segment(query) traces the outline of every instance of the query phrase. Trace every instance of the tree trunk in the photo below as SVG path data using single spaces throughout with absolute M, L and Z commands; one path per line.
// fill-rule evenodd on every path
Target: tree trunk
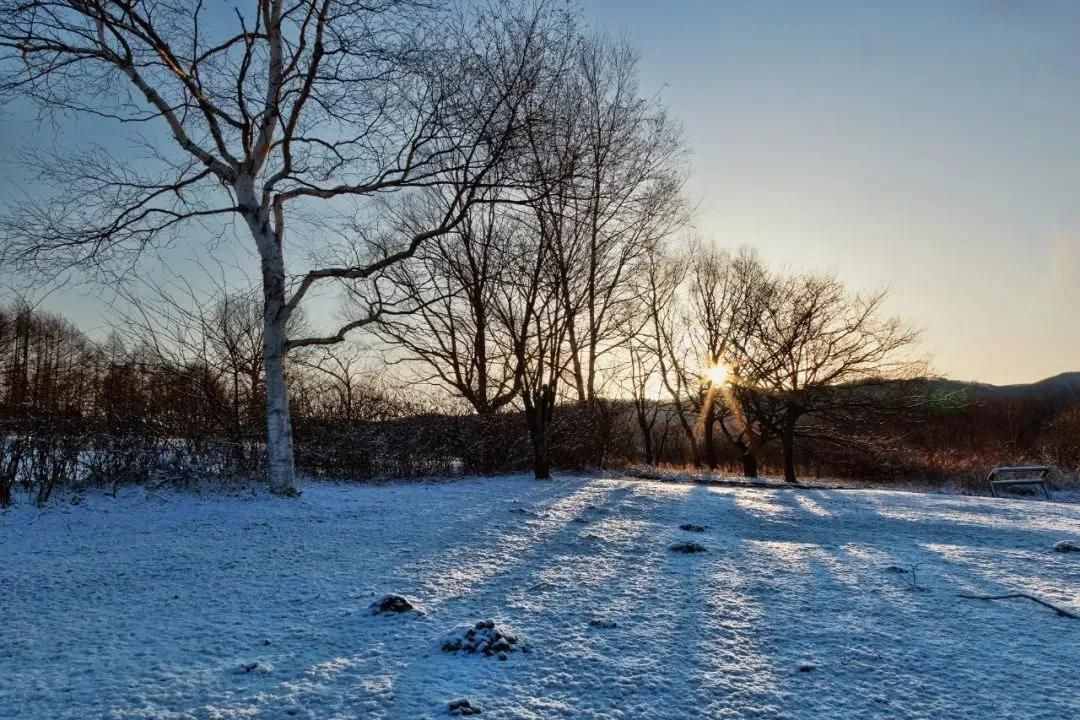
M 747 449 L 743 451 L 741 458 L 744 477 L 749 478 L 758 478 L 758 462 L 755 454 L 751 450 Z
M 702 465 L 701 458 L 701 453 L 694 428 L 684 416 L 679 416 L 680 424 L 690 450 L 691 456 L 690 462 L 695 467 L 699 467 Z
M 749 440 L 744 439 L 743 434 L 733 435 L 728 429 L 727 425 L 721 422 L 720 426 L 728 440 L 739 452 L 743 471 L 743 476 L 747 478 L 758 478 L 758 461 L 756 455 L 757 444 L 751 435 Z
M 585 372 L 580 359 L 580 346 L 578 342 L 575 323 L 571 314 L 567 322 L 567 335 L 571 359 L 571 368 L 579 403 L 584 406 L 591 397 L 589 391 L 586 387 Z
M 243 465 L 244 461 L 243 429 L 242 412 L 240 404 L 239 383 L 239 371 L 234 363 L 232 370 L 233 398 L 233 448 L 232 453 L 234 461 L 239 466 Z
M 548 480 L 551 478 L 547 444 L 547 429 L 538 424 L 533 433 L 532 440 L 534 460 L 534 475 L 536 480 Z
M 267 473 L 271 490 L 277 494 L 292 496 L 297 494 L 288 390 L 286 378 L 286 359 L 287 347 L 286 326 L 289 314 L 286 305 L 285 284 L 286 280 L 282 244 L 282 227 L 272 227 L 269 208 L 261 207 L 255 192 L 253 177 L 240 177 L 235 186 L 239 205 L 244 209 L 244 217 L 254 238 L 261 260 L 263 292 L 263 368 L 265 376 L 267 438 Z M 282 217 L 277 218 L 280 226 Z
M 543 385 L 535 391 L 526 390 L 525 406 L 531 441 L 533 449 L 533 459 L 534 475 L 537 480 L 547 480 L 551 479 L 550 468 L 548 433 L 554 407 L 555 391 L 553 386 Z
M 607 455 L 612 441 L 614 418 L 614 411 L 597 398 L 591 398 L 588 403 L 591 424 L 593 428 L 593 440 L 596 452 L 595 463 L 598 468 L 605 469 Z
M 248 402 L 247 415 L 246 423 L 254 423 L 262 413 L 260 393 L 260 386 L 262 382 L 263 366 L 261 362 L 257 362 L 252 367 L 249 374 L 248 382 L 250 390 Z
M 714 414 L 715 406 L 715 389 L 709 386 L 702 409 L 703 435 L 703 441 L 706 461 L 709 470 L 715 470 L 718 464 L 716 451 Z
M 796 425 L 799 415 L 797 411 L 789 408 L 785 413 L 782 431 L 782 440 L 784 464 L 784 476 L 785 482 L 794 484 L 798 482 L 795 467 L 795 433 Z
M 294 457 L 288 393 L 286 380 L 285 335 L 283 325 L 280 321 L 271 319 L 268 307 L 264 333 L 264 341 L 266 384 L 268 477 L 272 491 L 279 494 L 291 495 L 296 493 Z
M 654 454 L 656 464 L 658 464 L 665 455 L 670 429 L 670 424 L 666 419 L 663 430 L 660 434 L 658 440 L 655 445 Z
M 642 439 L 645 465 L 651 466 L 655 464 L 656 455 L 653 434 L 653 422 L 650 422 L 647 416 L 647 411 L 639 407 L 636 410 L 636 416 Z
M 249 175 L 241 175 L 234 186 L 238 202 L 260 255 L 263 291 L 263 369 L 265 377 L 267 442 L 267 475 L 272 492 L 288 496 L 297 495 L 292 434 L 286 371 L 287 338 L 286 329 L 289 311 L 286 307 L 285 284 L 286 280 L 282 242 L 283 236 L 283 217 L 280 212 L 276 215 L 277 227 L 271 223 L 271 209 L 262 205 L 256 192 L 254 178 Z

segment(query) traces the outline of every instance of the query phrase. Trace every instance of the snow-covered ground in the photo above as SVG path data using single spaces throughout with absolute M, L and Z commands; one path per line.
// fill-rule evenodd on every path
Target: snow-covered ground
M 447 718 L 447 702 L 464 697 L 490 718 L 1080 718 L 1080 623 L 1024 599 L 986 602 L 957 598 L 957 593 L 1028 592 L 1080 613 L 1080 553 L 1053 553 L 1056 540 L 1080 540 L 1080 506 L 1040 502 L 965 498 L 876 491 L 753 490 L 619 480 L 505 478 L 387 487 L 309 485 L 300 499 L 149 494 L 137 488 L 40 511 L 23 505 L 0 515 L 0 718 L 111 718 Z M 488 618 L 521 634 L 531 651 L 499 658 L 444 654 L 438 642 L 458 625 Z M 420 603 L 425 615 L 373 616 L 367 605 L 386 592 L 401 592 Z M 701 543 L 709 552 L 683 555 L 668 549 L 681 540 Z M 678 529 L 684 522 L 707 526 L 701 534 Z

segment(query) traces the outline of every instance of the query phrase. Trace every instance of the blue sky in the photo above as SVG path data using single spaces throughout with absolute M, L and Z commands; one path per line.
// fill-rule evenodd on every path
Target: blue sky
M 832 272 L 857 290 L 890 289 L 890 310 L 924 330 L 922 345 L 935 371 L 959 378 L 1003 383 L 1028 381 L 1080 367 L 1080 324 L 1075 315 L 1080 288 L 1080 3 L 1045 0 L 948 0 L 941 2 L 716 1 L 628 2 L 582 0 L 586 14 L 601 30 L 630 39 L 641 51 L 643 88 L 659 94 L 683 126 L 693 165 L 689 191 L 698 235 L 721 246 L 752 245 L 777 270 Z M 42 139 L 23 111 L 0 112 L 0 162 L 8 171 L 0 192 L 14 193 L 17 178 L 8 165 L 13 149 Z M 84 324 L 103 326 L 101 305 L 66 292 L 48 303 Z

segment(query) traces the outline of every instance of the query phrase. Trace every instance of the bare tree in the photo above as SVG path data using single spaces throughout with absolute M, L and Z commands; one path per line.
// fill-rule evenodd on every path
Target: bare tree
M 323 382 L 321 395 L 324 408 L 321 414 L 350 423 L 380 415 L 379 411 L 373 411 L 371 399 L 374 395 L 372 379 L 373 373 L 365 350 L 351 342 L 337 345 L 321 347 L 298 360 L 298 365 L 315 373 Z M 326 397 L 333 399 L 328 404 Z
M 0 306 L 0 417 L 28 418 L 32 416 L 77 416 L 88 411 L 95 378 L 95 345 L 87 336 L 61 316 L 45 312 L 25 298 L 19 298 L 9 306 Z
M 679 421 L 687 419 L 677 398 L 673 398 L 673 405 L 662 401 L 662 396 L 672 379 L 671 363 L 666 352 L 672 338 L 674 301 L 680 284 L 680 264 L 672 261 L 663 243 L 657 243 L 646 250 L 646 261 L 627 280 L 633 285 L 636 299 L 634 316 L 636 320 L 625 325 L 628 362 L 624 380 L 626 388 L 634 404 L 635 416 L 642 439 L 646 464 L 657 463 L 664 449 L 656 443 L 655 428 L 662 417 L 665 441 L 670 427 L 673 408 Z
M 518 385 L 533 450 L 534 475 L 538 479 L 550 479 L 550 429 L 559 392 L 560 381 L 566 371 L 567 359 L 564 347 L 568 323 L 564 305 L 560 300 L 564 284 L 555 264 L 557 250 L 565 241 L 569 227 L 566 208 L 573 199 L 572 184 L 579 148 L 575 141 L 576 101 L 574 77 L 563 77 L 559 95 L 542 110 L 544 121 L 529 127 L 529 171 L 535 182 L 549 190 L 525 205 L 516 215 L 517 227 L 511 235 L 509 266 L 511 270 L 499 285 L 494 307 L 519 376 Z
M 716 377 L 718 371 L 733 378 L 748 371 L 735 361 L 737 348 L 744 346 L 754 326 L 753 319 L 759 296 L 766 284 L 767 274 L 754 253 L 745 249 L 736 255 L 706 247 L 699 242 L 691 242 L 680 255 L 673 257 L 660 253 L 651 254 L 645 287 L 640 293 L 648 321 L 641 334 L 648 339 L 649 350 L 655 360 L 658 377 L 671 400 L 673 410 L 693 452 L 695 462 L 713 468 L 718 465 L 716 429 L 720 426 L 729 439 L 739 440 L 752 431 L 753 423 L 743 414 L 727 381 Z M 744 443 L 744 451 L 749 452 L 751 447 Z
M 647 342 L 637 342 L 627 347 L 628 365 L 625 379 L 625 386 L 628 390 L 633 403 L 634 415 L 641 436 L 644 462 L 648 465 L 656 465 L 663 456 L 670 429 L 671 419 L 664 405 L 659 399 L 660 382 L 658 373 L 660 361 Z M 658 423 L 662 430 L 658 436 Z
M 572 379 L 579 402 L 596 402 L 606 358 L 624 348 L 631 334 L 625 332 L 627 320 L 636 308 L 634 285 L 627 279 L 640 271 L 650 249 L 686 221 L 681 194 L 683 178 L 681 137 L 677 128 L 657 102 L 641 96 L 638 86 L 638 55 L 630 45 L 595 36 L 579 40 L 570 70 L 575 78 L 576 112 L 566 138 L 577 146 L 565 207 L 560 209 L 565 227 L 554 248 L 553 261 L 559 277 Z
M 796 482 L 795 443 L 801 421 L 858 407 L 877 407 L 882 400 L 873 393 L 873 386 L 881 381 L 914 376 L 923 369 L 904 354 L 917 339 L 917 333 L 905 327 L 897 318 L 881 318 L 885 293 L 868 296 L 849 295 L 844 285 L 834 278 L 808 275 L 774 280 L 756 312 L 752 334 L 742 346 L 738 358 L 753 376 L 755 389 L 779 403 L 779 411 L 772 416 L 783 447 L 785 481 Z
M 0 0 L 0 97 L 28 96 L 50 111 L 84 114 L 115 123 L 144 148 L 143 162 L 126 162 L 99 148 L 33 159 L 53 192 L 3 218 L 0 228 L 8 262 L 47 269 L 135 261 L 145 248 L 177 234 L 189 223 L 241 220 L 260 255 L 269 478 L 275 491 L 293 494 L 295 481 L 285 355 L 291 347 L 334 344 L 371 318 L 354 319 L 324 336 L 288 337 L 287 322 L 311 291 L 327 282 L 362 282 L 413 253 L 422 242 L 454 228 L 485 186 L 496 181 L 529 118 L 522 111 L 526 99 L 545 83 L 545 38 L 563 16 L 543 4 L 503 11 L 493 4 L 458 16 L 416 0 L 254 0 L 231 12 L 198 0 Z M 457 191 L 445 214 L 427 228 L 401 240 L 390 253 L 359 253 L 353 262 L 319 266 L 300 274 L 290 293 L 286 261 L 286 221 L 301 231 L 294 251 L 318 251 L 331 217 L 369 217 L 373 196 L 444 184 L 450 173 Z M 163 126 L 170 137 L 145 140 L 131 128 Z M 304 225 L 304 213 L 318 209 L 320 223 Z
M 465 400 L 479 414 L 493 414 L 518 398 L 522 369 L 493 308 L 500 284 L 511 282 L 513 234 L 522 230 L 510 210 L 494 201 L 474 206 L 453 231 L 424 245 L 410 260 L 388 269 L 383 275 L 403 312 L 382 312 L 373 332 L 382 340 L 405 354 L 403 360 L 420 371 L 420 380 L 438 384 Z
M 648 322 L 639 337 L 648 344 L 648 351 L 656 361 L 656 370 L 660 383 L 670 399 L 671 407 L 690 449 L 693 463 L 699 464 L 702 457 L 695 430 L 695 403 L 698 396 L 701 373 L 700 361 L 693 356 L 693 349 L 686 340 L 685 328 L 687 320 L 683 297 L 680 293 L 688 266 L 686 258 L 657 251 L 652 253 L 644 273 L 645 282 L 640 295 Z
M 533 450 L 534 476 L 540 480 L 550 479 L 550 430 L 559 393 L 559 382 L 566 370 L 567 360 L 564 347 L 567 319 L 562 304 L 558 302 L 558 283 L 551 272 L 550 252 L 558 225 L 545 209 L 537 209 L 533 243 L 523 243 L 519 248 L 519 258 L 525 271 L 520 281 L 507 286 L 509 291 L 499 309 L 520 371 L 520 394 Z
M 602 371 L 613 377 L 624 369 L 614 352 L 624 348 L 643 322 L 634 316 L 636 293 L 629 280 L 645 263 L 646 253 L 682 221 L 680 147 L 678 134 L 660 107 L 637 94 L 635 55 L 627 46 L 569 33 L 551 64 L 561 70 L 547 95 L 535 95 L 520 171 L 531 187 L 544 189 L 530 198 L 498 188 L 484 195 L 485 206 L 474 205 L 454 230 L 417 252 L 409 261 L 388 269 L 357 298 L 361 316 L 368 305 L 380 308 L 375 333 L 421 373 L 419 379 L 434 382 L 467 401 L 480 414 L 492 413 L 518 400 L 535 408 L 536 428 L 546 427 L 563 382 L 605 416 L 608 408 L 597 396 Z M 445 189 L 403 215 L 402 223 L 410 229 L 446 211 Z M 515 289 L 510 294 L 496 291 L 504 285 Z M 525 328 L 520 313 L 532 316 Z M 543 366 L 542 381 L 534 374 Z
M 255 290 L 223 294 L 214 305 L 205 331 L 213 354 L 213 360 L 227 376 L 231 385 L 235 434 L 240 435 L 242 425 L 257 418 L 260 405 L 260 385 L 263 373 L 264 324 L 262 320 L 261 303 Z M 303 321 L 300 312 L 291 314 L 286 330 L 292 336 L 298 335 Z M 246 387 L 246 393 L 241 390 L 242 379 Z M 246 405 L 247 413 L 241 409 Z
M 114 305 L 117 316 L 116 328 L 127 341 L 163 372 L 184 368 L 199 368 L 212 375 L 212 381 L 203 385 L 207 390 L 219 383 L 229 386 L 227 398 L 211 394 L 202 398 L 202 402 L 226 402 L 219 415 L 227 416 L 235 446 L 239 449 L 241 439 L 251 434 L 247 429 L 256 425 L 265 405 L 264 370 L 265 327 L 260 292 L 257 288 L 238 288 L 228 286 L 223 267 L 218 274 L 204 267 L 201 279 L 208 289 L 197 287 L 188 277 L 176 276 L 167 282 L 145 279 L 133 287 L 123 286 L 120 290 L 124 303 Z M 308 328 L 300 309 L 290 315 L 285 330 L 291 337 L 303 336 Z M 300 360 L 305 352 L 303 348 L 293 351 L 293 361 Z
M 717 467 L 717 458 L 715 433 L 717 425 L 724 425 L 735 404 L 726 379 L 741 369 L 732 360 L 736 348 L 745 345 L 753 327 L 753 318 L 758 309 L 758 300 L 765 282 L 765 272 L 753 251 L 743 250 L 737 257 L 696 244 L 690 247 L 688 291 L 689 310 L 686 338 L 701 363 L 698 370 L 702 378 L 696 404 L 699 412 L 698 422 L 702 432 L 706 463 L 711 468 Z

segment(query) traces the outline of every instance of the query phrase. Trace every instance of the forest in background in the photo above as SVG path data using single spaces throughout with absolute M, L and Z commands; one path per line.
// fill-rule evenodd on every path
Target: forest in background
M 210 479 L 225 483 L 256 477 L 263 471 L 265 439 L 260 419 L 264 410 L 257 318 L 249 298 L 241 295 L 219 301 L 203 316 L 207 323 L 188 345 L 198 356 L 167 358 L 129 332 L 114 331 L 105 342 L 94 341 L 61 316 L 18 304 L 0 308 L 0 498 L 9 504 L 18 490 L 43 503 L 57 487 L 115 486 L 125 483 L 187 483 Z M 1067 483 L 1080 468 L 1080 373 L 1071 373 L 1030 385 L 1005 387 L 914 377 L 859 390 L 875 399 L 874 406 L 850 403 L 844 415 L 824 415 L 799 424 L 795 462 L 801 476 L 842 477 L 882 483 L 955 483 L 978 492 L 987 469 L 997 464 L 1046 461 L 1061 469 L 1057 481 Z M 481 415 L 453 397 L 402 382 L 355 346 L 343 345 L 308 354 L 291 365 L 298 465 L 303 473 L 318 477 L 359 481 L 528 470 L 533 466 L 528 426 L 522 410 L 511 406 Z M 564 470 L 709 467 L 701 452 L 704 430 L 696 420 L 693 439 L 683 431 L 675 401 L 613 395 L 586 404 L 568 396 L 554 407 L 551 435 L 552 465 Z M 726 416 L 717 419 L 717 440 L 712 463 L 719 472 L 744 474 L 744 457 Z M 766 438 L 756 456 L 762 473 L 783 473 L 783 450 L 777 438 Z

